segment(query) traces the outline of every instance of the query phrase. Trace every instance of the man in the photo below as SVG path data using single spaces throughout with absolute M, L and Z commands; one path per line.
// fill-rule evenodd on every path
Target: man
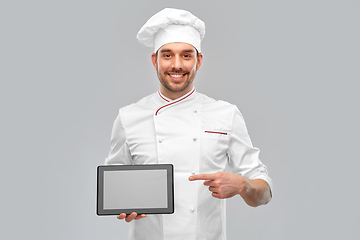
M 266 168 L 259 159 L 259 150 L 252 146 L 243 118 L 237 107 L 223 101 L 217 101 L 195 91 L 194 84 L 196 73 L 200 68 L 202 63 L 201 41 L 205 33 L 205 24 L 189 12 L 175 9 L 165 9 L 151 17 L 138 33 L 138 40 L 146 45 L 155 48 L 151 58 L 160 82 L 160 87 L 158 92 L 142 99 L 138 102 L 120 109 L 119 114 L 115 121 L 112 133 L 111 150 L 105 164 L 130 164 L 173 163 L 175 172 L 175 213 L 167 215 L 153 215 L 121 214 L 117 217 L 131 223 L 130 239 L 207 239 L 226 240 L 225 218 L 225 199 L 239 194 L 247 204 L 254 207 L 268 203 L 271 198 L 271 190 L 272 182 L 267 173 Z

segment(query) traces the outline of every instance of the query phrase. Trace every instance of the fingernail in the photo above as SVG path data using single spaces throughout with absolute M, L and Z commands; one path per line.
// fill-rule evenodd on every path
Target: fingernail
M 190 175 L 189 180 L 193 180 L 193 177 L 191 176 Z

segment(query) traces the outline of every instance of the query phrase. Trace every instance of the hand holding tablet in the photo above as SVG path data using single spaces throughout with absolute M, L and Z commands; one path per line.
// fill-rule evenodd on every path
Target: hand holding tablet
M 146 217 L 146 214 L 144 214 L 138 215 L 138 214 L 134 212 L 129 215 L 127 215 L 124 213 L 120 214 L 117 218 L 120 220 L 126 219 L 125 220 L 126 222 L 130 222 L 135 219 L 136 220 L 138 220 Z

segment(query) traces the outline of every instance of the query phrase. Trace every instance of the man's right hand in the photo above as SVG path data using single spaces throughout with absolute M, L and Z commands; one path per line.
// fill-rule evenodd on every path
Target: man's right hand
M 136 220 L 143 218 L 147 217 L 146 216 L 146 214 L 143 214 L 139 215 L 135 212 L 134 212 L 129 215 L 124 214 L 126 213 L 122 213 L 117 217 L 120 221 L 121 220 L 125 219 L 126 222 L 130 222 L 135 219 Z

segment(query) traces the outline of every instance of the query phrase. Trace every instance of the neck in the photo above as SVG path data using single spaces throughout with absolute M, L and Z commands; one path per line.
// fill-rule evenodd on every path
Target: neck
M 173 100 L 177 99 L 187 94 L 193 90 L 195 88 L 193 87 L 192 87 L 183 91 L 179 92 L 174 92 L 170 91 L 167 89 L 161 86 L 160 85 L 160 90 L 161 94 L 165 96 L 165 97 L 170 99 Z
M 169 99 L 174 100 L 186 95 L 187 94 L 194 90 L 193 86 L 192 88 L 188 89 L 185 91 L 177 92 L 173 92 L 169 91 L 166 89 L 160 88 L 160 91 L 162 95 Z

